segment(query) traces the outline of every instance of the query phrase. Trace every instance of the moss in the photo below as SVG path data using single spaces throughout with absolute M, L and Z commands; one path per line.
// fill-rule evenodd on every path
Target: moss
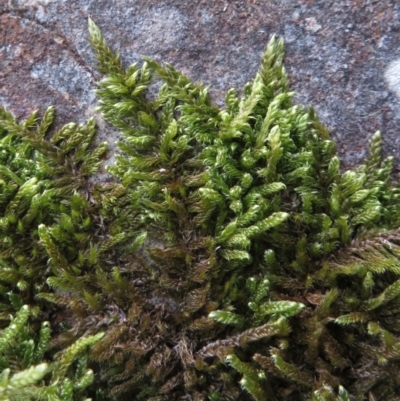
M 43 362 L 45 355 L 50 343 L 51 331 L 49 322 L 42 322 L 41 326 L 36 339 L 35 334 L 29 327 L 28 320 L 31 313 L 29 306 L 23 305 L 6 329 L 0 332 L 0 367 L 2 371 L 0 375 L 0 400 L 24 401 L 33 400 L 47 400 L 60 401 L 87 400 L 84 396 L 84 391 L 93 381 L 94 374 L 92 370 L 87 368 L 87 356 L 84 352 L 86 348 L 102 338 L 103 334 L 99 333 L 95 336 L 82 338 L 70 347 L 64 350 L 56 359 L 54 363 Z M 76 366 L 71 366 L 74 362 Z
M 89 179 L 96 173 L 107 145 L 92 146 L 95 130 L 92 119 L 84 127 L 69 123 L 50 137 L 46 134 L 53 118 L 53 108 L 48 109 L 40 123 L 35 114 L 20 124 L 4 109 L 0 116 L 0 239 L 1 318 L 6 321 L 9 313 L 26 303 L 32 305 L 32 325 L 49 318 L 53 331 L 52 350 L 61 350 L 100 332 L 105 336 L 91 347 L 90 358 L 95 375 L 94 384 L 87 393 L 95 399 L 140 400 L 292 400 L 395 400 L 400 391 L 399 351 L 400 239 L 399 187 L 390 181 L 393 159 L 381 159 L 381 136 L 377 132 L 371 139 L 369 159 L 355 170 L 342 172 L 333 141 L 313 111 L 293 104 L 283 60 L 283 41 L 272 38 L 262 57 L 261 66 L 253 81 L 246 85 L 242 99 L 232 90 L 227 92 L 225 109 L 211 103 L 206 87 L 193 82 L 171 66 L 148 59 L 125 68 L 118 55 L 109 48 L 96 25 L 89 20 L 90 41 L 96 53 L 99 71 L 104 74 L 98 85 L 99 108 L 104 118 L 118 129 L 122 137 L 115 163 L 107 168 L 114 181 L 95 184 Z M 163 82 L 157 97 L 149 98 L 146 89 L 156 81 Z

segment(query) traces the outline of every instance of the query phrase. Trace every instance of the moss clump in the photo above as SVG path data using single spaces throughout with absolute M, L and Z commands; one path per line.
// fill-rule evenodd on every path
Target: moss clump
M 42 322 L 41 326 L 36 339 L 28 324 L 28 319 L 31 312 L 28 306 L 24 304 L 13 319 L 9 326 L 0 332 L 0 399 L 17 401 L 40 400 L 65 401 L 83 400 L 91 401 L 84 396 L 84 391 L 93 381 L 94 374 L 92 370 L 87 368 L 87 356 L 84 352 L 88 347 L 101 339 L 104 334 L 100 333 L 95 336 L 82 338 L 58 355 L 57 361 L 53 363 L 43 362 L 45 355 L 50 343 L 51 335 L 51 330 L 49 322 Z
M 95 384 L 88 393 L 96 399 L 135 400 L 288 400 L 395 400 L 400 394 L 399 356 L 400 270 L 400 236 L 399 187 L 390 183 L 393 159 L 381 160 L 381 134 L 372 136 L 368 161 L 354 171 L 341 172 L 335 146 L 314 112 L 292 104 L 283 59 L 283 42 L 273 38 L 265 50 L 258 73 L 239 100 L 234 90 L 228 91 L 223 110 L 213 105 L 204 86 L 195 84 L 168 64 L 163 66 L 150 59 L 125 69 L 118 55 L 109 48 L 96 25 L 89 20 L 90 41 L 96 53 L 99 71 L 105 75 L 98 85 L 99 108 L 104 118 L 119 130 L 123 139 L 118 145 L 121 152 L 108 170 L 114 177 L 114 182 L 94 184 L 88 179 L 95 174 L 106 148 L 104 144 L 91 151 L 95 131 L 92 119 L 86 126 L 66 125 L 51 138 L 45 136 L 54 112 L 50 108 L 39 125 L 35 115 L 19 125 L 4 109 L 0 116 L 0 211 L 0 269 L 3 321 L 11 310 L 28 302 L 35 312 L 32 323 L 49 318 L 53 329 L 52 349 L 62 349 L 83 338 L 104 332 L 104 337 L 91 347 L 90 357 L 95 373 Z M 156 98 L 150 98 L 146 92 L 156 79 L 163 83 Z

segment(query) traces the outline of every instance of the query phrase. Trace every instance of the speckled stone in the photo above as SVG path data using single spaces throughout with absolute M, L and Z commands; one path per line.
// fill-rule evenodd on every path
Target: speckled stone
M 400 159 L 400 2 L 396 0 L 203 0 L 196 1 L 170 0 L 0 0 L 0 102 L 21 118 L 37 107 L 42 111 L 49 105 L 55 104 L 59 123 L 73 121 L 82 122 L 94 113 L 95 104 L 94 83 L 98 76 L 94 69 L 94 57 L 87 40 L 87 16 L 91 16 L 100 27 L 109 43 L 116 49 L 120 49 L 126 64 L 138 60 L 141 54 L 172 63 L 195 80 L 212 85 L 211 93 L 217 104 L 223 104 L 224 93 L 231 87 L 241 88 L 256 72 L 262 51 L 272 34 L 284 37 L 286 44 L 286 64 L 296 96 L 295 102 L 314 106 L 323 122 L 329 126 L 338 142 L 338 149 L 346 168 L 356 164 L 366 156 L 368 137 L 378 129 L 383 133 L 386 155 L 395 155 L 398 167 Z M 113 142 L 116 133 L 97 117 L 100 124 L 101 137 Z

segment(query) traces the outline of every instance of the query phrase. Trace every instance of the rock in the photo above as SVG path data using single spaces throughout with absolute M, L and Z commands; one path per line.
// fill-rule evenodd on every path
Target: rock
M 346 168 L 356 164 L 366 156 L 368 138 L 377 130 L 381 130 L 384 137 L 386 155 L 395 155 L 398 167 L 400 159 L 400 140 L 398 129 L 400 121 L 400 5 L 395 1 L 361 0 L 282 0 L 278 1 L 260 0 L 183 1 L 179 0 L 114 0 L 0 0 L 0 103 L 8 108 L 19 118 L 25 117 L 36 107 L 42 111 L 53 103 L 56 107 L 59 124 L 71 121 L 82 122 L 94 113 L 96 100 L 93 92 L 98 75 L 94 70 L 95 59 L 88 43 L 87 20 L 88 15 L 99 25 L 110 45 L 120 50 L 127 65 L 145 55 L 171 63 L 197 81 L 212 85 L 211 93 L 217 104 L 223 104 L 224 93 L 231 87 L 241 88 L 256 72 L 262 50 L 272 34 L 283 36 L 286 42 L 286 64 L 293 88 L 297 93 L 296 102 L 315 106 L 323 122 L 332 128 L 333 135 L 338 141 L 338 149 Z M 115 134 L 108 125 L 102 124 L 101 136 L 112 140 Z

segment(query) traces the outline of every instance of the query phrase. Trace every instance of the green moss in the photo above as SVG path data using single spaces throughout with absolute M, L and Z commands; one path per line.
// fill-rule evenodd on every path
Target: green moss
M 355 170 L 342 172 L 333 141 L 313 110 L 294 105 L 283 63 L 283 42 L 272 38 L 264 53 L 256 78 L 246 85 L 242 99 L 232 90 L 227 92 L 225 109 L 211 103 L 206 87 L 195 83 L 172 67 L 148 59 L 124 69 L 119 56 L 108 47 L 95 23 L 89 21 L 90 41 L 96 53 L 99 71 L 105 75 L 98 84 L 99 109 L 106 120 L 118 129 L 122 137 L 115 163 L 107 168 L 114 181 L 95 185 L 89 178 L 95 175 L 107 146 L 92 147 L 95 128 L 92 119 L 84 127 L 69 123 L 50 138 L 46 134 L 54 115 L 51 107 L 39 123 L 35 114 L 20 124 L 4 109 L 0 115 L 0 275 L 2 300 L 0 318 L 6 320 L 9 313 L 25 303 L 32 305 L 36 322 L 50 318 L 54 347 L 62 349 L 104 331 L 104 337 L 91 347 L 90 358 L 95 372 L 94 385 L 88 393 L 95 399 L 133 400 L 249 400 L 264 401 L 396 399 L 400 393 L 399 348 L 400 279 L 399 186 L 390 182 L 393 159 L 381 160 L 381 136 L 377 132 L 371 139 L 369 159 Z M 151 99 L 146 92 L 155 81 L 163 82 L 157 96 Z M 55 371 L 64 374 L 66 367 Z
M 43 362 L 50 343 L 51 331 L 49 322 L 42 322 L 40 329 L 35 340 L 35 334 L 28 324 L 28 320 L 31 313 L 28 306 L 24 305 L 12 320 L 8 327 L 0 332 L 0 394 L 0 400 L 9 401 L 48 400 L 57 401 L 90 400 L 85 397 L 84 391 L 93 381 L 93 371 L 87 368 L 87 356 L 83 351 L 89 346 L 100 340 L 104 334 L 100 333 L 95 336 L 83 338 L 62 352 L 54 363 Z M 75 366 L 70 366 L 75 362 Z

